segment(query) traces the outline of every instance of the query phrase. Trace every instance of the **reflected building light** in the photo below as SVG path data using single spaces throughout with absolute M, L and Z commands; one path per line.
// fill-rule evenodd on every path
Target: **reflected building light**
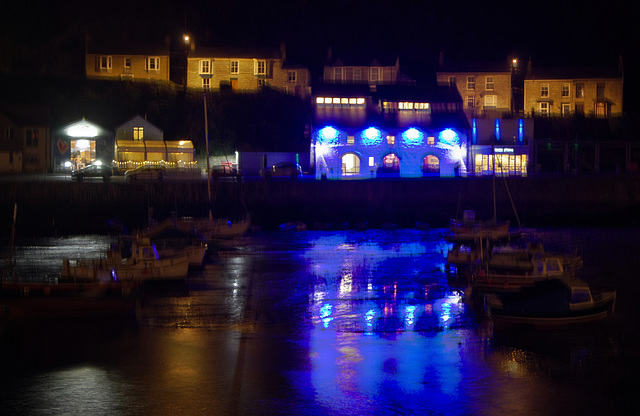
M 329 324 L 333 319 L 334 318 L 330 316 L 332 313 L 332 305 L 328 304 L 324 304 L 320 310 L 320 317 L 322 321 L 325 328 L 328 328 Z
M 373 329 L 373 325 L 375 316 L 375 312 L 372 308 L 365 314 L 365 318 L 366 328 L 367 332 L 371 332 Z
M 416 307 L 413 305 L 409 305 L 406 307 L 405 316 L 405 320 L 406 324 L 405 329 L 409 330 L 413 328 L 413 325 L 415 321 L 415 313 Z

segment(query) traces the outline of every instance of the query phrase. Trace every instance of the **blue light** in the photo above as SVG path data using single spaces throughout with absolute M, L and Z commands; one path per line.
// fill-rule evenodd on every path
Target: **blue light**
M 323 143 L 332 144 L 336 144 L 339 134 L 338 130 L 330 126 L 327 126 L 319 131 L 318 141 Z
M 495 132 L 496 140 L 499 141 L 500 141 L 500 121 L 501 120 L 497 119 L 495 121 Z
M 473 144 L 477 144 L 477 125 L 475 117 L 472 121 L 472 140 Z
M 411 128 L 402 133 L 403 139 L 406 145 L 422 145 L 423 141 L 423 133 L 415 128 Z
M 444 129 L 439 135 L 440 142 L 446 145 L 453 146 L 458 146 L 459 144 L 459 138 L 457 133 L 451 129 Z
M 371 126 L 362 132 L 362 143 L 367 146 L 376 145 L 380 143 L 382 139 L 381 132 L 377 129 Z
M 523 119 L 519 119 L 518 124 L 518 141 L 522 143 L 524 139 L 524 124 Z

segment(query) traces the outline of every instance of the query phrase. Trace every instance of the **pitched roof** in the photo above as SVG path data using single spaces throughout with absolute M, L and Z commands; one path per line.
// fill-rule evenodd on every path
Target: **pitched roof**
M 617 68 L 579 67 L 563 67 L 559 68 L 533 68 L 527 72 L 525 79 L 530 80 L 557 79 L 578 79 L 601 78 L 622 78 L 622 71 Z
M 251 59 L 284 59 L 280 50 L 281 49 L 275 48 L 225 47 L 198 47 L 188 53 L 190 58 L 228 58 Z

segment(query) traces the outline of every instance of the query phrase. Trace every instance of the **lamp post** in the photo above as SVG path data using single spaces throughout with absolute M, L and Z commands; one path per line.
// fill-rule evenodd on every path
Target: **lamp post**
M 188 78 L 188 57 L 191 44 L 191 40 L 190 35 L 186 34 L 183 34 L 183 40 L 185 48 L 184 49 L 184 66 L 185 70 L 184 74 L 183 85 L 184 90 L 186 90 Z

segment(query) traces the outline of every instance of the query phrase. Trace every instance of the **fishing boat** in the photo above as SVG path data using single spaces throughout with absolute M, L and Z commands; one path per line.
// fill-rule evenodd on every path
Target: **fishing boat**
M 63 259 L 61 278 L 67 281 L 154 280 L 168 280 L 183 279 L 187 277 L 189 265 L 189 259 L 187 254 L 183 254 L 173 257 L 160 257 L 155 247 L 146 236 L 131 242 L 131 254 L 125 253 L 120 249 L 108 250 L 106 257 L 98 259 L 76 260 Z
M 471 210 L 464 210 L 462 220 L 452 219 L 449 225 L 449 232 L 446 239 L 451 242 L 495 241 L 508 238 L 510 229 L 510 221 L 508 220 L 499 222 L 494 219 L 488 220 L 477 220 L 475 211 Z
M 527 325 L 539 328 L 555 328 L 604 320 L 612 316 L 615 309 L 616 291 L 592 291 L 588 284 L 580 279 L 572 278 L 558 278 L 538 282 L 531 287 L 515 293 L 489 294 L 485 295 L 485 302 L 488 314 L 496 326 Z

